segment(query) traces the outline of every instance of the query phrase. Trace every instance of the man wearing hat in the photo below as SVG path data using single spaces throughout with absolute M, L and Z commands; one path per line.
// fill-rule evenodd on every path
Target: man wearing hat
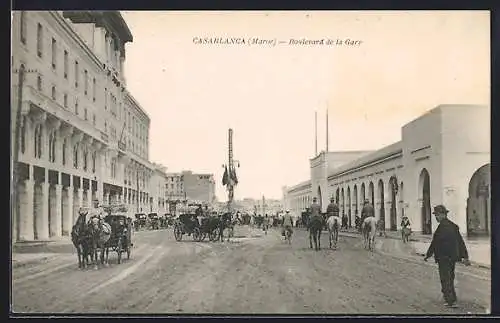
M 317 201 L 317 198 L 315 197 L 313 197 L 313 202 L 310 208 L 311 213 L 311 217 L 318 216 L 320 216 L 321 212 L 321 207 Z
M 456 303 L 457 299 L 454 286 L 455 270 L 455 263 L 463 259 L 466 266 L 470 265 L 468 258 L 468 253 L 463 239 L 459 231 L 459 227 L 447 218 L 448 211 L 444 205 L 439 205 L 435 207 L 433 212 L 439 225 L 434 233 L 432 241 L 426 254 L 424 260 L 427 261 L 427 259 L 434 255 L 435 260 L 438 264 L 443 296 L 448 307 L 457 307 Z
M 335 202 L 334 196 L 330 198 L 330 203 L 327 207 L 327 217 L 334 216 L 339 216 L 339 208 Z

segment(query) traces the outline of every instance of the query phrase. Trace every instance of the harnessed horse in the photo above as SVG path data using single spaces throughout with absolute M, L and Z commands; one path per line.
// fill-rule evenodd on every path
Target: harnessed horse
M 314 240 L 315 249 L 316 251 L 321 249 L 320 242 L 321 234 L 324 224 L 324 220 L 322 216 L 320 215 L 313 215 L 315 216 L 310 216 L 308 224 L 309 236 L 310 246 L 311 250 L 313 248 L 312 241 Z
M 377 224 L 377 220 L 372 216 L 365 218 L 362 224 L 362 232 L 364 240 L 364 245 L 365 249 L 367 249 L 373 252 L 374 250 L 374 242 L 376 234 Z
M 327 226 L 329 233 L 329 243 L 331 249 L 332 247 L 332 241 L 335 249 L 337 248 L 337 247 L 339 228 L 341 221 L 341 220 L 337 213 L 336 215 L 332 215 L 328 217 L 327 222 Z
M 232 219 L 232 214 L 228 212 L 226 212 L 220 216 L 219 223 L 219 236 L 217 240 L 224 241 L 224 235 L 223 233 L 225 229 L 229 229 L 227 241 L 229 242 L 229 238 L 233 236 L 234 236 L 234 226 L 236 222 L 236 221 Z
M 88 212 L 81 211 L 77 220 L 75 224 L 73 225 L 71 233 L 71 240 L 77 251 L 78 261 L 78 268 L 85 268 L 90 263 L 88 258 L 90 254 L 89 251 L 89 244 L 88 227 L 86 221 L 86 217 Z
M 108 264 L 108 258 L 109 252 L 108 248 L 106 244 L 111 236 L 111 226 L 100 218 L 99 216 L 93 216 L 90 220 L 89 227 L 90 225 L 91 250 L 92 256 L 95 261 L 94 264 L 94 268 L 97 269 L 98 250 L 101 250 L 100 256 L 101 264 L 106 265 Z M 106 260 L 105 257 L 105 253 L 106 255 Z

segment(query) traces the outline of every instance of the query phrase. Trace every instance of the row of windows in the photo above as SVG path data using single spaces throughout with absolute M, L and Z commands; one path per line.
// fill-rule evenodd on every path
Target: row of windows
M 147 158 L 147 148 L 148 137 L 146 127 L 140 124 L 138 118 L 134 117 L 128 112 L 128 118 L 126 118 L 125 108 L 120 104 L 117 103 L 117 99 L 110 91 L 108 94 L 108 89 L 104 87 L 104 105 L 105 111 L 110 105 L 110 113 L 117 119 L 121 119 L 122 115 L 125 120 L 125 126 L 128 122 L 129 131 L 143 142 L 136 145 L 129 140 L 129 147 L 131 147 L 133 152 L 138 154 Z M 43 56 L 43 27 L 39 22 L 37 25 L 37 54 L 41 59 Z M 90 116 L 86 106 L 81 112 L 78 99 L 79 98 L 75 98 L 74 105 L 74 113 L 79 116 L 83 111 L 83 116 L 84 120 L 89 120 Z M 52 67 L 54 71 L 57 69 L 57 52 L 58 47 L 57 40 L 52 37 Z M 21 13 L 21 41 L 26 44 L 26 14 L 23 10 Z M 64 78 L 68 80 L 69 60 L 69 54 L 67 50 L 63 50 L 63 56 Z M 79 88 L 80 63 L 76 59 L 74 62 L 75 88 Z M 89 79 L 89 73 L 86 68 L 84 71 L 84 95 L 88 95 Z M 97 86 L 95 76 L 92 80 L 92 101 L 96 102 L 96 90 Z M 56 87 L 54 84 L 51 89 L 51 98 L 57 102 L 58 96 Z M 63 97 L 63 106 L 68 109 L 69 105 L 68 94 L 64 92 Z M 38 75 L 37 86 L 39 91 L 43 91 L 42 76 Z M 110 129 L 112 139 L 117 139 L 117 133 L 114 127 Z M 96 127 L 96 115 L 92 112 L 92 123 Z M 108 126 L 105 120 L 104 127 L 104 132 L 108 133 Z M 111 42 L 115 40 L 107 39 Z
M 43 148 L 42 127 L 41 123 L 35 127 L 34 135 L 33 156 L 38 159 L 43 158 Z M 79 143 L 76 143 L 73 147 L 73 167 L 78 170 L 79 166 L 79 152 L 82 151 L 83 165 L 83 170 L 88 171 L 88 161 L 89 155 L 86 146 L 81 149 Z M 57 140 L 56 131 L 51 131 L 48 136 L 48 141 L 49 145 L 48 150 L 48 160 L 54 164 L 56 161 L 56 154 Z M 22 154 L 26 153 L 26 117 L 23 117 L 23 121 L 21 127 L 21 131 L 20 150 Z M 61 158 L 62 165 L 66 165 L 66 153 L 68 145 L 68 139 L 66 138 L 62 141 Z M 95 151 L 91 153 L 92 167 L 92 173 L 95 173 L 96 169 L 96 153 Z
M 120 116 L 116 113 L 119 105 L 115 96 L 110 91 L 108 94 L 108 89 L 104 87 L 104 109 L 108 110 L 108 96 L 109 98 L 110 112 L 117 120 Z M 43 27 L 39 22 L 37 25 L 37 53 L 38 57 L 43 58 Z M 56 39 L 52 38 L 52 69 L 56 72 L 58 59 L 57 58 L 58 48 Z M 64 49 L 63 54 L 64 79 L 68 79 L 69 61 L 69 52 Z M 74 83 L 75 89 L 79 89 L 80 64 L 77 59 L 74 62 L 74 71 L 75 79 Z M 88 70 L 84 69 L 84 83 L 83 90 L 85 96 L 89 95 L 89 81 L 90 79 Z M 26 40 L 25 34 L 26 26 L 25 12 L 21 12 L 21 33 L 22 35 L 21 40 L 24 44 Z M 97 82 L 95 76 L 92 79 L 92 102 L 96 102 Z M 54 85 L 52 88 L 52 98 L 55 99 L 57 94 Z M 68 107 L 67 93 L 64 96 L 64 106 Z M 42 80 L 40 75 L 39 77 L 38 82 L 40 90 L 42 87 Z M 78 102 L 75 102 L 75 111 L 78 115 Z

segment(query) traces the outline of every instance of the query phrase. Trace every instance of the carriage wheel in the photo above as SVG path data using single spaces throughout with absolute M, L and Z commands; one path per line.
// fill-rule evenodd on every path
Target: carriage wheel
M 176 224 L 174 227 L 174 234 L 176 241 L 181 241 L 182 239 L 183 231 L 182 233 L 182 228 L 178 225 Z
M 194 240 L 199 242 L 200 240 L 201 242 L 201 234 L 200 229 L 196 227 L 195 229 L 194 227 L 193 234 L 193 238 Z
M 117 243 L 117 247 L 116 251 L 118 256 L 118 264 L 121 264 L 122 248 L 122 240 L 123 239 L 119 238 Z
M 215 229 L 209 232 L 209 240 L 213 242 L 214 241 L 216 241 L 218 235 L 218 231 L 219 230 Z

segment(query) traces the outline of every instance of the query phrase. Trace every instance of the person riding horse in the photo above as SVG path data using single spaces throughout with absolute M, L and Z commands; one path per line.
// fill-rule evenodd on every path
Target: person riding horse
M 365 219 L 368 217 L 374 216 L 375 214 L 374 208 L 373 207 L 370 203 L 368 199 L 365 199 L 363 208 L 361 212 L 361 219 L 360 223 L 363 224 Z M 361 232 L 361 227 L 359 229 Z
M 327 207 L 327 228 L 329 232 L 329 240 L 330 248 L 332 247 L 332 243 L 333 241 L 336 247 L 336 243 L 337 245 L 339 227 L 341 226 L 341 220 L 339 216 L 339 208 L 335 202 L 334 196 L 330 198 L 330 203 Z
M 293 232 L 292 225 L 292 218 L 290 212 L 290 210 L 286 210 L 286 213 L 283 218 L 283 222 L 282 226 L 285 237 L 286 237 L 287 232 L 289 235 L 290 238 Z
M 321 214 L 321 206 L 317 202 L 317 197 L 313 197 L 313 202 L 310 208 L 311 214 L 307 225 L 310 235 L 309 234 L 310 245 L 312 249 L 312 242 L 314 239 L 315 250 L 320 250 L 320 242 L 321 232 L 323 228 L 324 224 L 324 220 Z

